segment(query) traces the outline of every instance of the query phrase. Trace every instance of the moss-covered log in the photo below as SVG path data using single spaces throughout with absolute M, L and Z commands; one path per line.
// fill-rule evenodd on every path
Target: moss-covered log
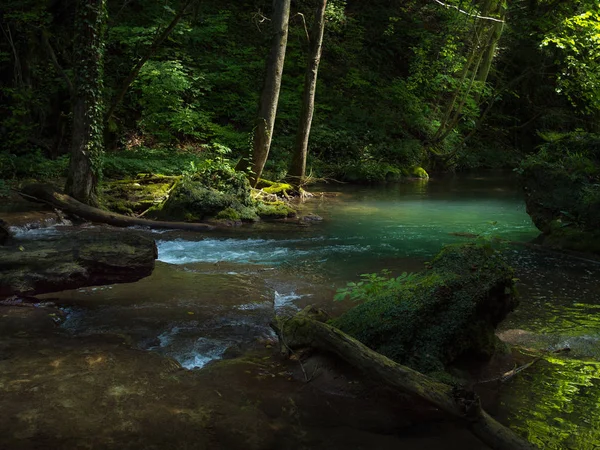
M 155 242 L 151 239 L 131 233 L 111 231 L 111 233 L 89 232 L 82 234 L 73 233 L 66 237 L 59 237 L 47 240 L 14 242 L 10 245 L 0 247 L 0 298 L 12 295 L 33 295 L 82 287 L 120 283 L 133 282 L 150 275 L 153 271 L 157 252 Z
M 495 328 L 517 304 L 513 286 L 513 271 L 491 247 L 473 244 L 448 246 L 428 264 L 428 268 L 397 285 L 383 290 L 335 320 L 334 325 L 380 353 L 396 361 L 426 373 L 441 371 L 459 357 L 466 356 L 485 359 L 491 357 L 501 344 L 495 335 Z
M 367 347 L 357 340 L 334 327 L 314 319 L 311 310 L 308 308 L 292 318 L 281 320 L 274 326 L 284 349 L 315 348 L 335 355 L 363 372 L 370 378 L 389 387 L 422 400 L 442 410 L 451 416 L 464 421 L 469 429 L 487 445 L 496 450 L 510 450 L 533 449 L 533 446 L 487 414 L 481 407 L 480 401 L 474 393 L 454 388 L 434 380 L 408 367 L 399 364 Z
M 118 227 L 125 227 L 138 226 L 156 229 L 173 229 L 193 231 L 208 231 L 216 227 L 202 223 L 174 222 L 149 220 L 126 216 L 106 211 L 86 205 L 78 201 L 67 195 L 59 193 L 50 186 L 42 184 L 32 184 L 24 187 L 20 193 L 28 199 L 36 199 L 51 205 L 70 214 L 75 215 L 89 221 L 97 223 L 102 223 Z

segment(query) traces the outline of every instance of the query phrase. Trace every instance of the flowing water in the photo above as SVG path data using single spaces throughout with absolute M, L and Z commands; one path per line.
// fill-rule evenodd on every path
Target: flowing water
M 538 236 L 510 175 L 481 177 L 452 177 L 376 187 L 333 185 L 315 187 L 330 194 L 310 200 L 302 208 L 321 217 L 323 221 L 305 221 L 251 226 L 229 232 L 217 232 L 202 236 L 181 232 L 155 233 L 160 259 L 153 275 L 136 283 L 76 290 L 48 296 L 56 298 L 68 313 L 62 329 L 75 335 L 116 334 L 123 336 L 134 346 L 172 357 L 187 369 L 197 369 L 229 352 L 237 353 L 273 338 L 268 323 L 275 314 L 289 314 L 312 303 L 335 315 L 352 306 L 347 302 L 332 302 L 336 290 L 363 274 L 388 269 L 395 274 L 417 270 L 446 244 L 462 242 L 474 236 L 524 242 Z M 501 336 L 511 342 L 539 350 L 571 347 L 569 356 L 549 356 L 500 387 L 492 407 L 495 413 L 544 448 L 593 449 L 600 443 L 600 311 L 599 264 L 588 261 L 534 250 L 519 245 L 508 247 L 508 257 L 520 280 L 521 306 L 501 325 Z

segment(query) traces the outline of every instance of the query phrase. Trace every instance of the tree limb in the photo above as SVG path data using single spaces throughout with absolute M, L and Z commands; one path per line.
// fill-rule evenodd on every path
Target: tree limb
M 42 31 L 42 43 L 46 48 L 50 56 L 52 62 L 55 68 L 63 78 L 67 85 L 71 98 L 73 98 L 75 93 L 73 84 L 67 73 L 65 71 L 60 64 L 54 51 L 49 41 L 48 36 L 46 31 Z
M 155 54 L 159 47 L 171 33 L 180 21 L 187 10 L 196 0 L 187 0 L 166 28 L 156 37 L 145 55 L 141 58 L 138 61 L 131 70 L 122 85 L 110 106 L 104 120 L 107 122 L 112 118 L 116 109 L 123 99 L 130 86 L 135 79 L 146 62 Z
M 496 22 L 504 23 L 505 21 L 497 18 L 485 16 L 482 16 L 470 13 L 467 11 L 463 10 L 456 6 L 452 5 L 450 5 L 439 0 L 432 0 L 435 2 L 447 8 L 453 8 L 462 13 L 468 16 L 475 18 L 484 20 L 488 20 Z

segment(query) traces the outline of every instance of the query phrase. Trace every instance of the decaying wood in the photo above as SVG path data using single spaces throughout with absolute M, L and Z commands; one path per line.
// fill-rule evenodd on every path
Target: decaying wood
M 368 376 L 394 389 L 421 399 L 454 417 L 463 420 L 471 431 L 487 445 L 496 450 L 530 450 L 536 448 L 488 415 L 482 408 L 478 397 L 472 392 L 455 388 L 436 381 L 414 370 L 399 364 L 376 352 L 336 328 L 314 319 L 313 311 L 308 308 L 292 318 L 284 319 L 273 325 L 278 335 L 283 349 L 293 349 L 310 347 L 331 353 L 364 372 Z
M 217 228 L 211 225 L 203 223 L 174 222 L 164 221 L 157 221 L 131 217 L 102 210 L 82 203 L 67 195 L 58 192 L 50 186 L 42 184 L 32 184 L 24 187 L 19 193 L 29 200 L 35 199 L 49 204 L 67 213 L 74 215 L 91 222 L 107 224 L 118 227 L 130 227 L 135 226 L 146 227 L 154 229 L 171 229 L 193 231 L 208 231 Z

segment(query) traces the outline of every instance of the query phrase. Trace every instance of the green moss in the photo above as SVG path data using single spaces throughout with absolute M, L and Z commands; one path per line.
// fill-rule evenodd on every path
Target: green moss
M 412 176 L 423 179 L 428 179 L 429 177 L 428 173 L 421 167 L 413 167 L 410 172 Z
M 216 216 L 217 219 L 222 220 L 230 220 L 237 221 L 241 220 L 241 217 L 238 211 L 237 211 L 233 208 L 229 207 L 224 210 L 220 211 Z
M 496 350 L 498 342 L 493 329 L 516 305 L 513 287 L 513 272 L 496 253 L 487 247 L 470 244 L 446 247 L 429 265 L 429 269 L 417 275 L 403 284 L 379 293 L 364 303 L 352 309 L 333 322 L 333 324 L 375 350 L 399 362 L 425 372 L 443 371 L 446 365 L 465 354 L 477 357 L 490 357 Z
M 279 182 L 275 182 L 263 179 L 260 179 L 257 184 L 257 188 L 267 193 L 286 197 L 295 191 L 294 187 L 291 184 Z
M 261 218 L 270 219 L 278 219 L 292 217 L 296 216 L 296 211 L 288 206 L 283 202 L 274 202 L 272 203 L 263 203 L 259 205 L 257 209 L 257 213 Z
M 240 203 L 238 199 L 233 194 L 221 192 L 215 189 L 203 186 L 202 184 L 188 180 L 183 180 L 174 190 L 160 212 L 159 216 L 170 219 L 178 220 L 188 218 L 191 216 L 201 220 L 210 217 L 214 217 L 220 212 L 229 208 L 234 208 L 236 204 Z
M 119 213 L 132 215 L 141 213 L 155 206 L 161 205 L 168 197 L 170 192 L 181 177 L 171 177 L 147 174 L 140 174 L 138 178 L 111 181 L 103 186 L 103 198 L 104 206 L 108 209 Z

